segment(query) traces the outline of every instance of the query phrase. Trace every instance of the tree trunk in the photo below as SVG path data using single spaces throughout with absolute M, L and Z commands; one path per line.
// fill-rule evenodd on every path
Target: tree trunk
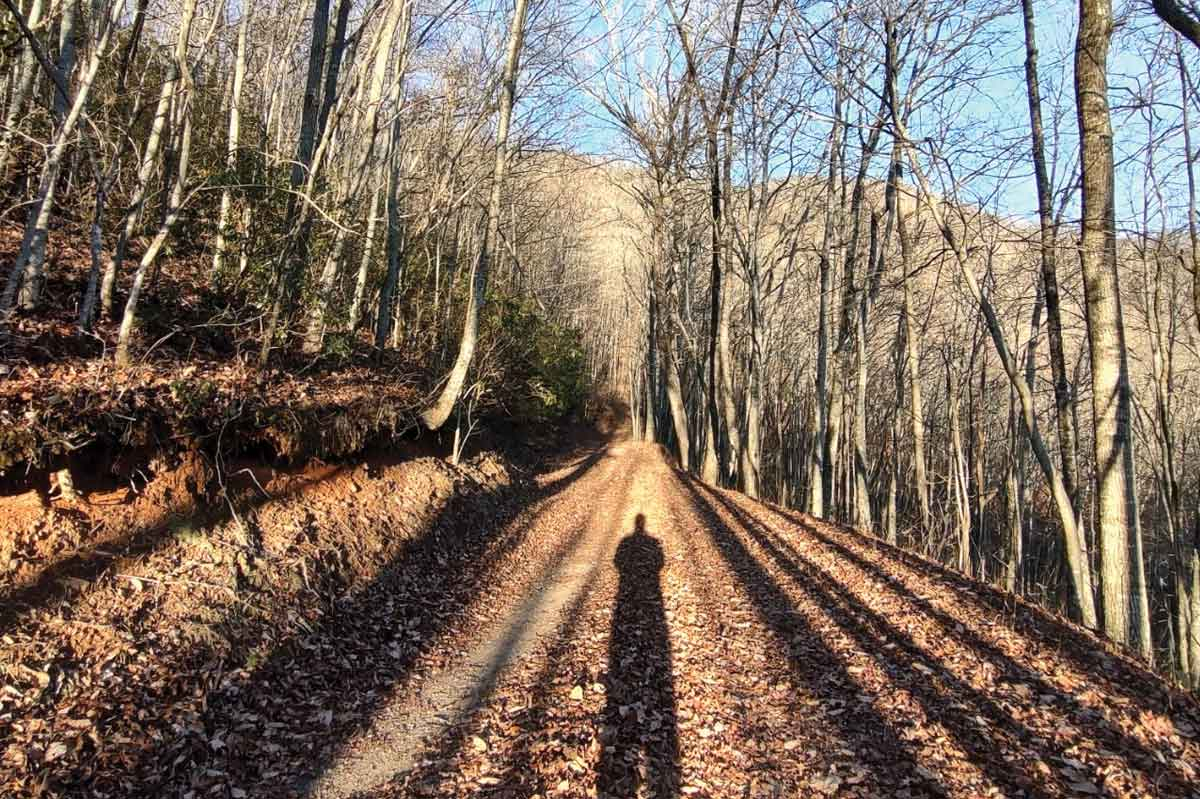
M 49 225 L 64 159 L 71 149 L 71 142 L 75 129 L 83 115 L 97 73 L 103 59 L 110 35 L 123 8 L 123 3 L 114 3 L 95 40 L 86 67 L 77 83 L 77 88 L 69 109 L 55 129 L 50 149 L 43 167 L 36 200 L 30 207 L 20 251 L 10 270 L 3 294 L 0 298 L 0 321 L 18 302 L 25 308 L 35 307 L 40 293 Z
M 1134 617 L 1136 603 L 1132 597 L 1130 549 L 1137 536 L 1138 519 L 1131 428 L 1131 392 L 1116 258 L 1113 147 L 1106 68 L 1113 23 L 1111 0 L 1080 0 L 1075 57 L 1075 89 L 1080 146 L 1082 201 L 1080 257 L 1084 286 L 1089 351 L 1092 368 L 1094 451 L 1097 485 L 1097 538 L 1099 543 L 1104 631 L 1112 641 L 1127 645 L 1135 642 L 1144 656 L 1150 654 L 1150 641 L 1140 641 L 1140 620 Z
M 690 438 L 687 413 L 683 397 L 677 357 L 672 352 L 667 362 L 667 391 L 668 403 L 677 440 L 678 452 L 681 467 L 686 473 L 690 465 Z
M 834 203 L 838 171 L 838 154 L 840 150 L 841 120 L 841 92 L 839 87 L 835 92 L 833 121 L 830 134 L 828 175 L 826 181 L 825 217 L 819 264 L 817 354 L 815 392 L 816 441 L 812 451 L 812 461 L 810 469 L 810 489 L 809 512 L 820 519 L 832 510 L 827 507 L 831 486 L 827 485 L 831 466 L 828 462 L 828 436 L 831 423 L 830 370 L 830 297 L 833 279 L 833 239 L 835 234 Z
M 402 236 L 400 227 L 399 188 L 401 118 L 398 114 L 392 125 L 386 161 L 387 167 L 387 180 L 385 202 L 386 224 L 385 244 L 387 268 L 378 302 L 375 337 L 375 347 L 381 351 L 388 345 L 393 323 L 393 304 L 399 288 L 399 276 L 402 257 Z
M 737 486 L 736 476 L 741 457 L 742 444 L 740 430 L 740 423 L 735 402 L 733 374 L 733 360 L 730 343 L 730 334 L 732 307 L 728 294 L 728 285 L 722 291 L 723 298 L 718 331 L 718 371 L 721 382 L 719 388 L 728 444 L 728 448 L 725 457 L 727 464 L 726 473 L 731 485 Z M 728 282 L 729 276 L 727 272 L 724 278 Z
M 142 213 L 151 180 L 158 165 L 158 155 L 171 112 L 173 98 L 183 77 L 179 72 L 177 62 L 171 65 L 170 77 L 161 86 L 130 204 L 123 216 L 113 256 L 106 265 L 100 288 L 100 304 L 102 317 L 111 318 L 113 314 L 116 279 L 127 253 L 129 240 L 133 237 Z M 182 41 L 186 48 L 195 12 L 196 0 L 184 0 L 176 46 L 176 54 Z
M 901 313 L 905 329 L 905 354 L 909 393 L 909 420 L 913 440 L 914 492 L 917 497 L 920 514 L 922 530 L 928 534 L 931 524 L 931 515 L 927 469 L 924 410 L 920 363 L 920 333 L 914 316 L 912 282 L 911 275 L 913 268 L 912 243 L 902 207 L 897 214 L 897 228 L 901 252 L 902 286 L 902 300 Z
M 382 192 L 377 187 L 372 193 L 372 198 L 368 210 L 368 217 L 364 243 L 357 275 L 354 294 L 348 316 L 348 330 L 352 333 L 357 329 L 361 319 L 363 305 L 375 243 L 380 200 Z
M 990 301 L 983 293 L 971 269 L 967 255 L 944 216 L 940 204 L 935 200 L 913 154 L 909 152 L 909 163 L 918 181 L 922 200 L 931 214 L 953 256 L 969 292 L 979 307 L 1004 370 L 1020 400 L 1024 425 L 1037 460 L 1049 485 L 1059 517 L 1071 576 L 1074 598 L 1082 623 L 1093 630 L 1098 626 L 1086 540 L 1076 522 L 1076 517 L 1060 473 L 1052 461 L 1039 431 L 1032 392 L 1009 349 L 998 318 Z M 908 138 L 902 123 L 899 127 L 902 136 Z
M 971 549 L 971 527 L 968 490 L 968 473 L 964 452 L 960 427 L 960 403 L 958 387 L 954 384 L 952 367 L 948 358 L 945 366 L 947 370 L 946 386 L 949 409 L 950 461 L 951 480 L 954 499 L 954 527 L 957 546 L 958 570 L 967 576 L 971 575 L 972 554 Z
M 243 3 L 238 31 L 234 70 L 229 109 L 229 122 L 225 165 L 227 174 L 221 196 L 217 227 L 217 234 L 213 262 L 214 277 L 218 276 L 223 268 L 228 246 L 229 224 L 232 202 L 232 189 L 230 182 L 238 177 L 238 151 L 240 144 L 240 106 L 245 74 L 248 25 L 252 11 L 253 0 L 247 0 Z
M 471 299 L 467 307 L 457 359 L 436 402 L 421 414 L 422 421 L 429 430 L 438 430 L 449 417 L 461 393 L 474 353 L 478 331 L 479 316 L 485 297 L 491 246 L 498 246 L 503 182 L 507 164 L 509 127 L 515 101 L 520 55 L 524 36 L 525 20 L 528 0 L 516 0 L 510 28 L 495 149 L 495 159 L 486 233 L 472 271 L 472 288 Z
M 1057 228 L 1052 215 L 1052 189 L 1047 169 L 1041 107 L 1033 0 L 1022 0 L 1026 55 L 1025 64 L 1027 96 L 1031 123 L 1031 150 L 1038 201 L 1040 248 L 1041 282 L 1046 309 L 1049 351 L 1054 390 L 1061 474 L 1076 520 L 1076 526 L 1082 530 L 1083 520 L 1079 494 L 1074 398 L 1065 363 L 1060 301 L 1056 267 Z
M 120 367 L 130 364 L 130 346 L 138 304 L 148 271 L 153 266 L 173 227 L 184 204 L 192 141 L 192 91 L 188 47 L 191 27 L 196 7 L 196 0 L 185 0 L 179 35 L 175 46 L 172 82 L 180 87 L 174 94 L 172 103 L 177 106 L 176 115 L 181 129 L 179 146 L 175 159 L 175 172 L 164 215 L 153 239 L 140 260 L 132 282 L 119 330 L 115 360 Z
M 127 366 L 130 362 L 130 345 L 139 297 L 148 271 L 153 266 L 177 218 L 184 201 L 184 191 L 188 172 L 192 134 L 191 111 L 185 108 L 182 121 L 183 128 L 177 162 L 177 171 L 169 200 L 168 210 L 148 248 L 141 258 L 132 283 L 119 330 L 115 360 L 118 366 Z M 190 98 L 185 95 L 177 99 L 184 104 L 190 104 Z
M 12 88 L 3 128 L 0 132 L 0 182 L 6 177 L 8 162 L 11 156 L 14 133 L 17 127 L 24 106 L 30 95 L 36 79 L 38 67 L 32 42 L 22 40 L 22 46 L 11 84 Z M 32 30 L 36 30 L 41 23 L 43 4 L 42 0 L 32 0 L 26 22 L 27 26 Z
M 296 157 L 291 169 L 290 184 L 292 191 L 288 198 L 284 227 L 288 237 L 276 262 L 274 295 L 258 358 L 259 367 L 266 367 L 281 318 L 300 277 L 300 270 L 307 258 L 307 206 L 297 196 L 296 192 L 309 181 L 316 140 L 319 134 L 318 123 L 321 110 L 321 96 L 325 54 L 329 23 L 329 0 L 315 0 L 306 79 Z

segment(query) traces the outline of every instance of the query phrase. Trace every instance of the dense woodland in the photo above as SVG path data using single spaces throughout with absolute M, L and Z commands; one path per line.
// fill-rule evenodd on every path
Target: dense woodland
M 0 23 L 3 379 L 14 380 L 31 364 L 43 370 L 227 363 L 266 374 L 365 359 L 381 369 L 400 358 L 434 376 L 421 423 L 469 436 L 481 408 L 541 420 L 583 410 L 586 397 L 612 391 L 629 402 L 634 436 L 662 443 L 704 480 L 851 525 L 1061 610 L 1194 687 L 1200 686 L 1199 229 L 1192 120 L 1200 114 L 1200 14 L 1184 0 L 989 3 L 957 0 L 579 2 L 436 0 L 6 0 Z

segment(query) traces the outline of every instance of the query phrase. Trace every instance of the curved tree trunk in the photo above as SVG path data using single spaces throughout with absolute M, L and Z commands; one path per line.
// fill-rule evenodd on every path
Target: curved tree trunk
M 430 430 L 438 430 L 449 417 L 461 393 L 473 356 L 477 339 L 479 315 L 484 302 L 490 258 L 489 248 L 498 242 L 503 182 L 507 166 L 509 128 L 515 99 L 520 56 L 524 35 L 527 0 L 516 0 L 510 28 L 498 121 L 492 189 L 489 202 L 487 229 L 471 274 L 472 293 L 466 311 L 458 355 L 437 400 L 421 414 L 422 423 Z

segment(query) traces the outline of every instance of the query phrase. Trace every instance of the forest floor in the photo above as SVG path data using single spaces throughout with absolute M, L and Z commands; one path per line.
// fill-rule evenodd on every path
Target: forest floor
M 575 447 L 568 455 L 511 463 L 486 454 L 458 468 L 424 455 L 396 463 L 376 459 L 316 478 L 266 504 L 254 517 L 262 563 L 239 561 L 236 519 L 206 535 L 176 531 L 167 544 L 108 564 L 68 599 L 5 613 L 5 684 L 0 691 L 0 791 L 3 795 L 297 797 L 479 796 L 483 797 L 1196 796 L 1200 773 L 1200 706 L 1089 633 L 1012 597 L 864 536 L 700 483 L 676 469 L 659 446 L 612 442 Z

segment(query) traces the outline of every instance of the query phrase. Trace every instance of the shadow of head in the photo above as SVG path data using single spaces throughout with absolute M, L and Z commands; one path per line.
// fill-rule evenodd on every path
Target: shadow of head
M 618 545 L 614 562 L 623 577 L 639 574 L 646 575 L 655 573 L 663 567 L 663 553 L 661 544 L 657 539 L 649 534 L 646 528 L 646 516 L 639 512 L 634 519 L 634 530 L 624 537 Z

